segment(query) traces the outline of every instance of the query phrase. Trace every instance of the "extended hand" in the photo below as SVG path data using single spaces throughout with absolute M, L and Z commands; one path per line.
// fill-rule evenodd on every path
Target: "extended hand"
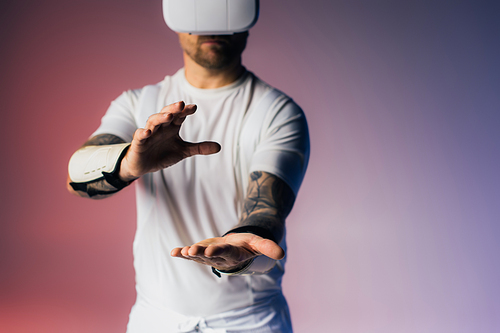
M 196 104 L 186 105 L 182 102 L 177 102 L 163 108 L 159 113 L 151 115 L 148 119 L 145 128 L 136 130 L 131 145 L 121 163 L 120 170 L 120 178 L 126 181 L 137 178 L 147 173 L 157 171 L 165 168 L 177 163 L 185 158 L 195 155 L 207 155 L 217 153 L 220 149 L 220 145 L 215 142 L 210 142 L 192 143 L 184 141 L 179 135 L 180 127 L 187 116 L 196 112 Z
M 282 259 L 285 253 L 279 245 L 272 241 L 250 233 L 236 233 L 225 236 L 207 239 L 190 246 L 186 246 L 182 248 L 176 248 L 171 251 L 171 256 L 195 261 L 196 262 L 214 267 L 220 270 L 231 270 L 241 266 L 249 260 L 261 254 L 276 260 Z

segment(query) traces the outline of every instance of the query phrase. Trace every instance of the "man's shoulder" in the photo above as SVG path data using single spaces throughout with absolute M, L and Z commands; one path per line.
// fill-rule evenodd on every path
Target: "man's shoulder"
M 171 84 L 176 84 L 179 78 L 180 72 L 184 69 L 180 69 L 175 73 L 170 75 L 166 75 L 161 81 L 154 83 L 148 84 L 139 88 L 135 88 L 128 90 L 124 92 L 132 97 L 138 98 L 145 90 L 159 90 L 163 87 L 167 86 Z
M 249 72 L 249 75 L 251 75 L 252 84 L 253 88 L 253 95 L 255 99 L 260 100 L 264 98 L 270 98 L 279 99 L 284 102 L 288 104 L 293 105 L 293 107 L 300 108 L 295 102 L 288 94 L 266 82 L 252 72 Z

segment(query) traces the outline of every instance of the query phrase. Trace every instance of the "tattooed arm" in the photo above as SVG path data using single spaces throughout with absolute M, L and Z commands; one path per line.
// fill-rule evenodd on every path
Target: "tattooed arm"
M 238 224 L 228 232 L 225 236 L 208 239 L 186 247 L 173 249 L 171 253 L 172 256 L 190 260 L 215 267 L 219 270 L 228 271 L 244 266 L 251 259 L 262 254 L 277 261 L 284 257 L 284 251 L 278 244 L 283 238 L 285 227 L 285 219 L 291 211 L 295 198 L 294 193 L 286 183 L 274 175 L 264 172 L 253 172 L 250 176 L 250 180 L 246 197 L 243 204 L 243 212 Z M 238 229 L 238 233 L 231 233 Z M 248 232 L 241 232 L 241 230 L 248 230 Z
M 115 187 L 110 184 L 103 178 L 90 183 L 78 184 L 74 183 L 73 184 L 68 174 L 67 181 L 67 188 L 69 192 L 82 197 L 96 199 L 100 199 L 105 198 L 110 196 L 118 191 Z M 91 146 L 107 145 L 125 143 L 125 141 L 117 136 L 109 134 L 102 134 L 93 137 L 86 142 L 84 144 L 82 147 Z
M 271 174 L 264 172 L 256 171 L 251 174 L 247 194 L 243 204 L 243 211 L 239 223 L 235 228 L 249 226 L 261 228 L 272 237 L 275 241 L 279 243 L 283 237 L 285 225 L 285 220 L 292 208 L 295 199 L 295 195 L 288 185 L 279 178 Z

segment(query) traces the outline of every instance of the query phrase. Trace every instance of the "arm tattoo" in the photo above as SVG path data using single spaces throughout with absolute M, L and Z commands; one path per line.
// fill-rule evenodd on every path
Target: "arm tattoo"
M 82 147 L 91 146 L 103 145 L 107 145 L 125 143 L 125 141 L 119 137 L 111 134 L 103 134 L 92 137 L 88 141 L 84 143 Z
M 269 173 L 256 171 L 251 174 L 246 198 L 243 203 L 243 208 L 242 213 L 238 227 L 245 226 L 255 226 L 263 228 L 270 231 L 278 242 L 282 239 L 284 232 L 284 228 L 285 220 L 292 208 L 295 199 L 295 195 L 288 185 L 279 178 Z
M 103 178 L 101 178 L 89 183 L 70 183 L 71 187 L 75 190 L 75 193 L 82 197 L 88 197 L 94 199 L 99 199 L 107 197 L 119 191 L 115 187 L 110 184 Z M 102 134 L 93 137 L 83 144 L 82 148 L 88 146 L 106 145 L 115 144 L 125 143 L 125 141 L 119 137 L 111 134 Z

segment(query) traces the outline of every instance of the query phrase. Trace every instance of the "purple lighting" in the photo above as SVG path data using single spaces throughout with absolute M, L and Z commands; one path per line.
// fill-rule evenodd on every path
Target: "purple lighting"
M 295 332 L 392 333 L 455 333 L 500 332 L 500 129 L 500 5 L 492 2 L 378 1 L 262 1 L 259 22 L 252 28 L 243 62 L 259 77 L 291 96 L 304 109 L 309 121 L 312 148 L 309 169 L 288 222 L 288 260 L 283 289 L 290 305 Z M 67 162 L 73 153 L 96 128 L 109 103 L 123 91 L 158 82 L 183 65 L 176 35 L 164 25 L 160 1 L 89 1 L 27 0 L 0 4 L 0 53 L 2 112 L 0 171 L 2 175 L 0 222 L 0 332 L 18 333 L 31 332 L 125 332 L 129 311 L 135 300 L 132 242 L 135 229 L 134 192 L 131 188 L 105 201 L 89 201 L 71 196 L 65 188 Z

